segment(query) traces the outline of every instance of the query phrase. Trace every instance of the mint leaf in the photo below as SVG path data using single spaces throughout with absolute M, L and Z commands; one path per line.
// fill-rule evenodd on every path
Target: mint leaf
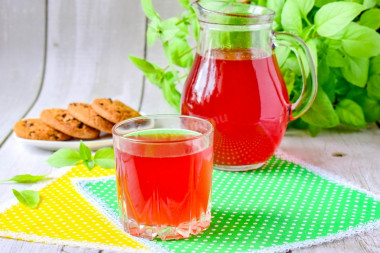
M 31 190 L 28 190 L 18 191 L 14 189 L 12 189 L 14 195 L 19 201 L 21 203 L 26 206 L 31 208 L 35 208 L 39 205 L 40 201 L 40 197 L 39 192 Z
M 361 26 L 355 23 L 352 23 L 348 25 L 342 39 L 342 45 L 345 51 L 349 55 L 357 57 L 371 57 L 380 54 L 380 35 L 374 30 L 364 26 Z
M 94 158 L 95 163 L 99 166 L 106 169 L 111 168 L 109 169 L 115 168 L 115 159 L 114 152 L 113 148 L 103 148 L 96 151 Z
M 368 58 L 360 58 L 348 56 L 346 62 L 346 66 L 342 68 L 342 73 L 344 78 L 349 82 L 360 87 L 364 87 L 366 83 L 368 78 L 369 60 Z
M 67 166 L 71 166 L 76 164 L 82 160 L 79 154 L 76 150 L 68 148 L 62 148 L 57 151 L 50 156 L 46 161 L 50 166 L 58 168 Z
M 92 158 L 92 154 L 90 149 L 84 144 L 82 140 L 80 142 L 79 150 L 79 154 L 82 160 L 86 160 L 85 161 L 93 159 Z
M 345 124 L 351 126 L 362 128 L 366 127 L 366 124 L 364 114 L 361 108 L 358 104 L 353 101 L 349 99 L 342 99 L 344 100 L 340 101 L 336 107 L 336 112 L 339 117 L 340 121 Z
M 329 3 L 321 7 L 317 12 L 314 18 L 316 29 L 319 35 L 326 37 L 333 36 L 347 26 L 355 17 L 359 15 L 360 12 L 364 10 L 363 6 L 359 4 L 351 2 L 332 2 L 334 3 Z
M 367 92 L 368 96 L 374 99 L 380 100 L 380 72 L 379 74 L 371 75 L 368 82 L 367 88 Z
M 154 65 L 144 59 L 139 58 L 129 55 L 129 58 L 135 66 L 141 70 L 145 73 L 152 73 L 156 72 Z
M 144 12 L 146 16 L 147 17 L 152 20 L 156 19 L 160 19 L 159 15 L 156 13 L 153 7 L 152 0 L 141 0 L 141 4 Z
M 319 89 L 313 104 L 307 112 L 302 116 L 302 120 L 308 123 L 317 127 L 326 128 L 336 127 L 339 123 L 339 118 L 335 111 L 331 102 L 328 97 L 322 89 Z
M 281 18 L 281 23 L 283 28 L 288 31 L 293 32 L 298 35 L 302 33 L 302 20 L 300 11 L 297 2 L 294 0 L 290 0 L 286 1 L 283 7 Z
M 379 8 L 375 8 L 365 11 L 360 17 L 360 22 L 359 20 L 360 25 L 368 27 L 374 30 L 376 30 L 380 28 L 380 10 Z
M 0 182 L 0 183 L 2 182 L 13 181 L 17 183 L 35 183 L 43 180 L 47 178 L 45 177 L 48 175 L 35 175 L 26 174 L 22 175 L 17 175 L 11 178 Z

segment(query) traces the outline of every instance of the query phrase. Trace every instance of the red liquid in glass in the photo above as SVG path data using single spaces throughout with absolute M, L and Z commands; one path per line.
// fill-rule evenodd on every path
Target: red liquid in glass
M 197 152 L 191 152 L 196 149 L 192 144 L 180 142 L 196 136 L 176 133 L 154 134 L 146 134 L 134 137 L 140 140 L 151 141 L 152 144 L 140 145 L 134 145 L 132 154 L 115 149 L 117 169 L 117 184 L 118 194 L 124 201 L 128 218 L 135 221 L 139 224 L 154 226 L 160 225 L 177 226 L 185 222 L 189 222 L 194 218 L 198 220 L 201 216 L 207 214 L 211 192 L 212 170 L 212 144 L 204 149 Z M 179 156 L 161 157 L 173 152 L 173 150 L 184 154 Z M 179 141 L 168 147 L 166 141 Z M 210 221 L 204 226 L 207 227 Z M 133 230 L 129 232 L 133 235 Z
M 214 147 L 214 162 L 219 165 L 227 165 L 234 166 L 256 164 L 267 161 L 273 154 L 280 142 L 285 132 L 289 116 L 289 101 L 287 91 L 274 55 L 255 59 L 255 51 L 242 49 L 236 50 L 223 50 L 219 49 L 209 51 L 206 56 L 196 55 L 195 61 L 184 88 L 181 110 L 183 115 L 190 115 L 208 119 L 215 126 Z

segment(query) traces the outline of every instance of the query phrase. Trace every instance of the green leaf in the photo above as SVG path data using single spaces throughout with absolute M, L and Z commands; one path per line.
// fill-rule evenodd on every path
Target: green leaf
M 155 72 L 151 73 L 144 73 L 147 78 L 151 83 L 156 85 L 157 86 L 161 89 L 162 89 L 165 72 L 164 70 L 160 68 L 155 64 L 154 63 L 155 70 L 156 68 Z
M 367 58 L 358 58 L 349 56 L 348 58 L 347 56 L 347 64 L 346 66 L 342 68 L 342 73 L 345 79 L 349 82 L 355 85 L 360 87 L 364 87 L 367 82 L 368 76 L 369 63 L 369 59 Z
M 298 35 L 302 33 L 302 19 L 300 11 L 297 2 L 294 0 L 287 0 L 285 3 L 282 11 L 281 20 L 282 27 L 287 31 L 292 32 Z
M 288 57 L 283 65 L 283 68 L 287 68 L 290 69 L 295 72 L 297 76 L 301 76 L 301 72 L 298 61 L 295 55 L 293 54 Z
M 76 164 L 82 160 L 79 154 L 76 150 L 68 148 L 62 148 L 57 151 L 50 156 L 46 161 L 50 166 L 58 168 L 67 166 L 71 166 Z
M 337 1 L 335 0 L 315 0 L 315 6 L 319 8 L 326 4 Z
M 340 101 L 336 107 L 336 112 L 339 117 L 340 121 L 345 124 L 351 126 L 362 128 L 366 127 L 366 124 L 364 114 L 361 108 L 358 104 L 353 101 L 349 99 L 345 99 L 341 101 Z
M 273 25 L 273 29 L 275 30 L 279 30 L 281 26 L 281 18 L 284 2 L 284 0 L 268 0 L 267 3 L 267 7 L 275 11 L 275 15 Z
M 368 122 L 375 122 L 380 120 L 380 101 L 365 96 L 364 99 L 362 99 L 361 105 L 365 116 L 365 120 Z
M 380 10 L 379 8 L 375 8 L 365 11 L 360 17 L 360 22 L 359 20 L 360 25 L 368 27 L 372 29 L 376 30 L 380 28 Z
M 375 57 L 371 58 L 370 63 L 370 73 L 371 75 L 376 74 L 380 74 L 380 54 Z
M 179 111 L 180 106 L 181 94 L 176 90 L 175 85 L 175 81 L 174 76 L 172 72 L 167 72 L 165 76 L 165 79 L 164 84 L 162 89 L 163 93 L 163 95 L 165 99 L 171 107 Z
M 326 56 L 326 61 L 328 66 L 333 67 L 344 67 L 346 64 L 346 56 L 340 51 L 336 49 L 330 48 L 328 48 Z
M 40 197 L 39 192 L 31 190 L 28 190 L 18 191 L 14 189 L 12 189 L 14 195 L 19 201 L 19 202 L 28 207 L 33 208 L 37 208 L 40 202 Z
M 298 6 L 302 16 L 305 18 L 307 17 L 307 15 L 313 7 L 315 1 L 313 0 L 297 0 L 296 2 Z
M 306 43 L 308 47 L 311 54 L 314 65 L 317 70 L 318 68 L 318 53 L 315 40 L 313 39 L 309 39 L 311 40 L 307 40 Z
M 189 44 L 185 39 L 179 38 L 174 38 L 170 43 L 169 51 L 173 63 L 176 65 L 184 68 L 192 65 L 193 59 L 192 49 Z
M 379 74 L 371 75 L 368 82 L 367 88 L 367 92 L 368 96 L 374 99 L 380 100 L 380 72 Z
M 48 175 L 36 175 L 25 174 L 21 175 L 17 175 L 11 178 L 0 182 L 13 181 L 17 183 L 35 183 L 43 180 L 47 178 L 45 177 Z
M 317 127 L 324 128 L 329 128 L 337 126 L 339 123 L 339 118 L 335 111 L 331 102 L 328 97 L 322 89 L 318 89 L 317 94 L 312 106 L 310 108 L 302 117 L 302 120 L 308 123 Z
M 288 94 L 292 94 L 291 93 L 293 90 L 296 77 L 295 72 L 289 69 L 286 69 L 283 74 L 283 78 L 285 82 Z
M 155 42 L 160 36 L 160 32 L 159 25 L 160 21 L 155 19 L 156 20 L 152 20 L 149 24 L 146 32 L 147 44 L 148 46 L 152 46 Z
M 131 55 L 129 55 L 129 58 L 135 66 L 145 73 L 152 73 L 156 72 L 156 69 L 153 64 L 149 62 L 144 59 L 138 58 Z
M 343 78 L 341 78 L 337 81 L 335 89 L 335 94 L 338 96 L 344 97 L 347 96 L 347 95 L 350 90 L 350 86 L 352 86 Z M 356 87 L 358 86 L 353 86 Z
M 83 160 L 87 161 L 92 159 L 92 154 L 90 149 L 84 144 L 82 140 L 80 141 L 79 150 L 79 154 L 82 160 Z
M 152 0 L 141 0 L 141 4 L 144 12 L 147 17 L 152 20 L 156 19 L 160 19 L 159 15 L 156 13 L 153 7 Z
M 288 47 L 280 46 L 275 48 L 275 54 L 279 67 L 282 67 L 290 53 L 291 52 L 289 48 Z
M 164 21 L 160 24 L 160 28 L 162 32 L 163 37 L 167 40 L 170 40 L 174 38 L 175 37 L 182 37 L 186 36 L 186 34 L 182 34 L 177 24 L 179 21 L 179 19 L 175 17 Z
M 323 57 L 320 61 L 318 67 L 317 75 L 318 79 L 318 82 L 321 86 L 321 84 L 328 83 L 329 81 L 331 72 L 329 67 L 328 64 L 328 59 L 325 57 Z
M 360 12 L 364 10 L 363 6 L 359 4 L 350 2 L 332 2 L 334 3 L 329 3 L 321 7 L 317 12 L 314 19 L 317 31 L 319 35 L 326 37 L 333 36 L 347 26 Z
M 312 125 L 309 125 L 308 128 L 309 132 L 313 138 L 314 137 L 315 137 L 321 132 L 322 128 Z
M 342 45 L 345 51 L 349 55 L 356 57 L 371 57 L 380 54 L 380 35 L 374 30 L 364 26 L 361 26 L 355 23 L 351 23 L 346 29 L 342 39 Z
M 191 22 L 194 38 L 197 42 L 198 41 L 199 33 L 200 28 L 198 20 L 195 18 L 194 17 L 191 21 Z
M 364 0 L 363 3 L 363 4 L 367 10 L 368 9 L 373 8 L 376 4 L 376 0 Z
M 191 7 L 190 4 L 190 0 L 179 0 L 179 2 L 183 8 L 188 9 L 192 8 Z
M 115 168 L 115 159 L 114 152 L 113 148 L 102 148 L 98 150 L 97 150 L 94 157 L 95 164 L 103 168 L 110 169 Z
M 84 162 L 83 160 L 83 165 L 90 171 L 95 167 L 95 163 L 94 160 L 85 160 Z

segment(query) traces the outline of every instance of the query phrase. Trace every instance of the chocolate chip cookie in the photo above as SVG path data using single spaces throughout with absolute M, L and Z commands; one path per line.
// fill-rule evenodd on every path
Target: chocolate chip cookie
M 114 123 L 117 123 L 126 119 L 141 116 L 141 114 L 135 110 L 126 105 L 120 101 L 119 100 L 115 100 L 103 98 L 98 98 L 93 101 L 91 105 L 94 110 L 101 116 L 106 119 Z
M 104 132 L 111 133 L 112 133 L 112 128 L 114 124 L 107 120 L 102 117 L 93 110 L 90 104 L 82 103 L 70 103 L 68 107 L 68 112 L 77 119 L 82 122 L 89 126 Z
M 79 139 L 94 139 L 98 137 L 100 132 L 99 130 L 90 127 L 73 117 L 67 110 L 63 109 L 52 108 L 50 109 L 46 109 L 41 112 L 40 117 L 43 122 L 52 127 L 66 134 Z
M 16 135 L 22 138 L 27 139 L 40 140 L 59 141 L 63 141 L 71 139 L 71 136 L 65 134 L 49 126 L 39 119 L 24 119 L 15 123 L 13 129 Z

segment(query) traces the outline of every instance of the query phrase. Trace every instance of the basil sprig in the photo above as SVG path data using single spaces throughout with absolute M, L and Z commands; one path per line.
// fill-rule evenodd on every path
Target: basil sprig
M 115 168 L 115 160 L 113 148 L 105 147 L 107 148 L 102 148 L 96 151 L 94 157 L 92 157 L 92 152 L 81 140 L 79 148 L 79 151 L 69 148 L 64 148 L 60 149 L 51 155 L 46 161 L 50 166 L 58 168 L 68 166 L 72 166 L 80 163 L 81 161 L 90 171 L 97 165 L 103 168 L 110 169 Z

